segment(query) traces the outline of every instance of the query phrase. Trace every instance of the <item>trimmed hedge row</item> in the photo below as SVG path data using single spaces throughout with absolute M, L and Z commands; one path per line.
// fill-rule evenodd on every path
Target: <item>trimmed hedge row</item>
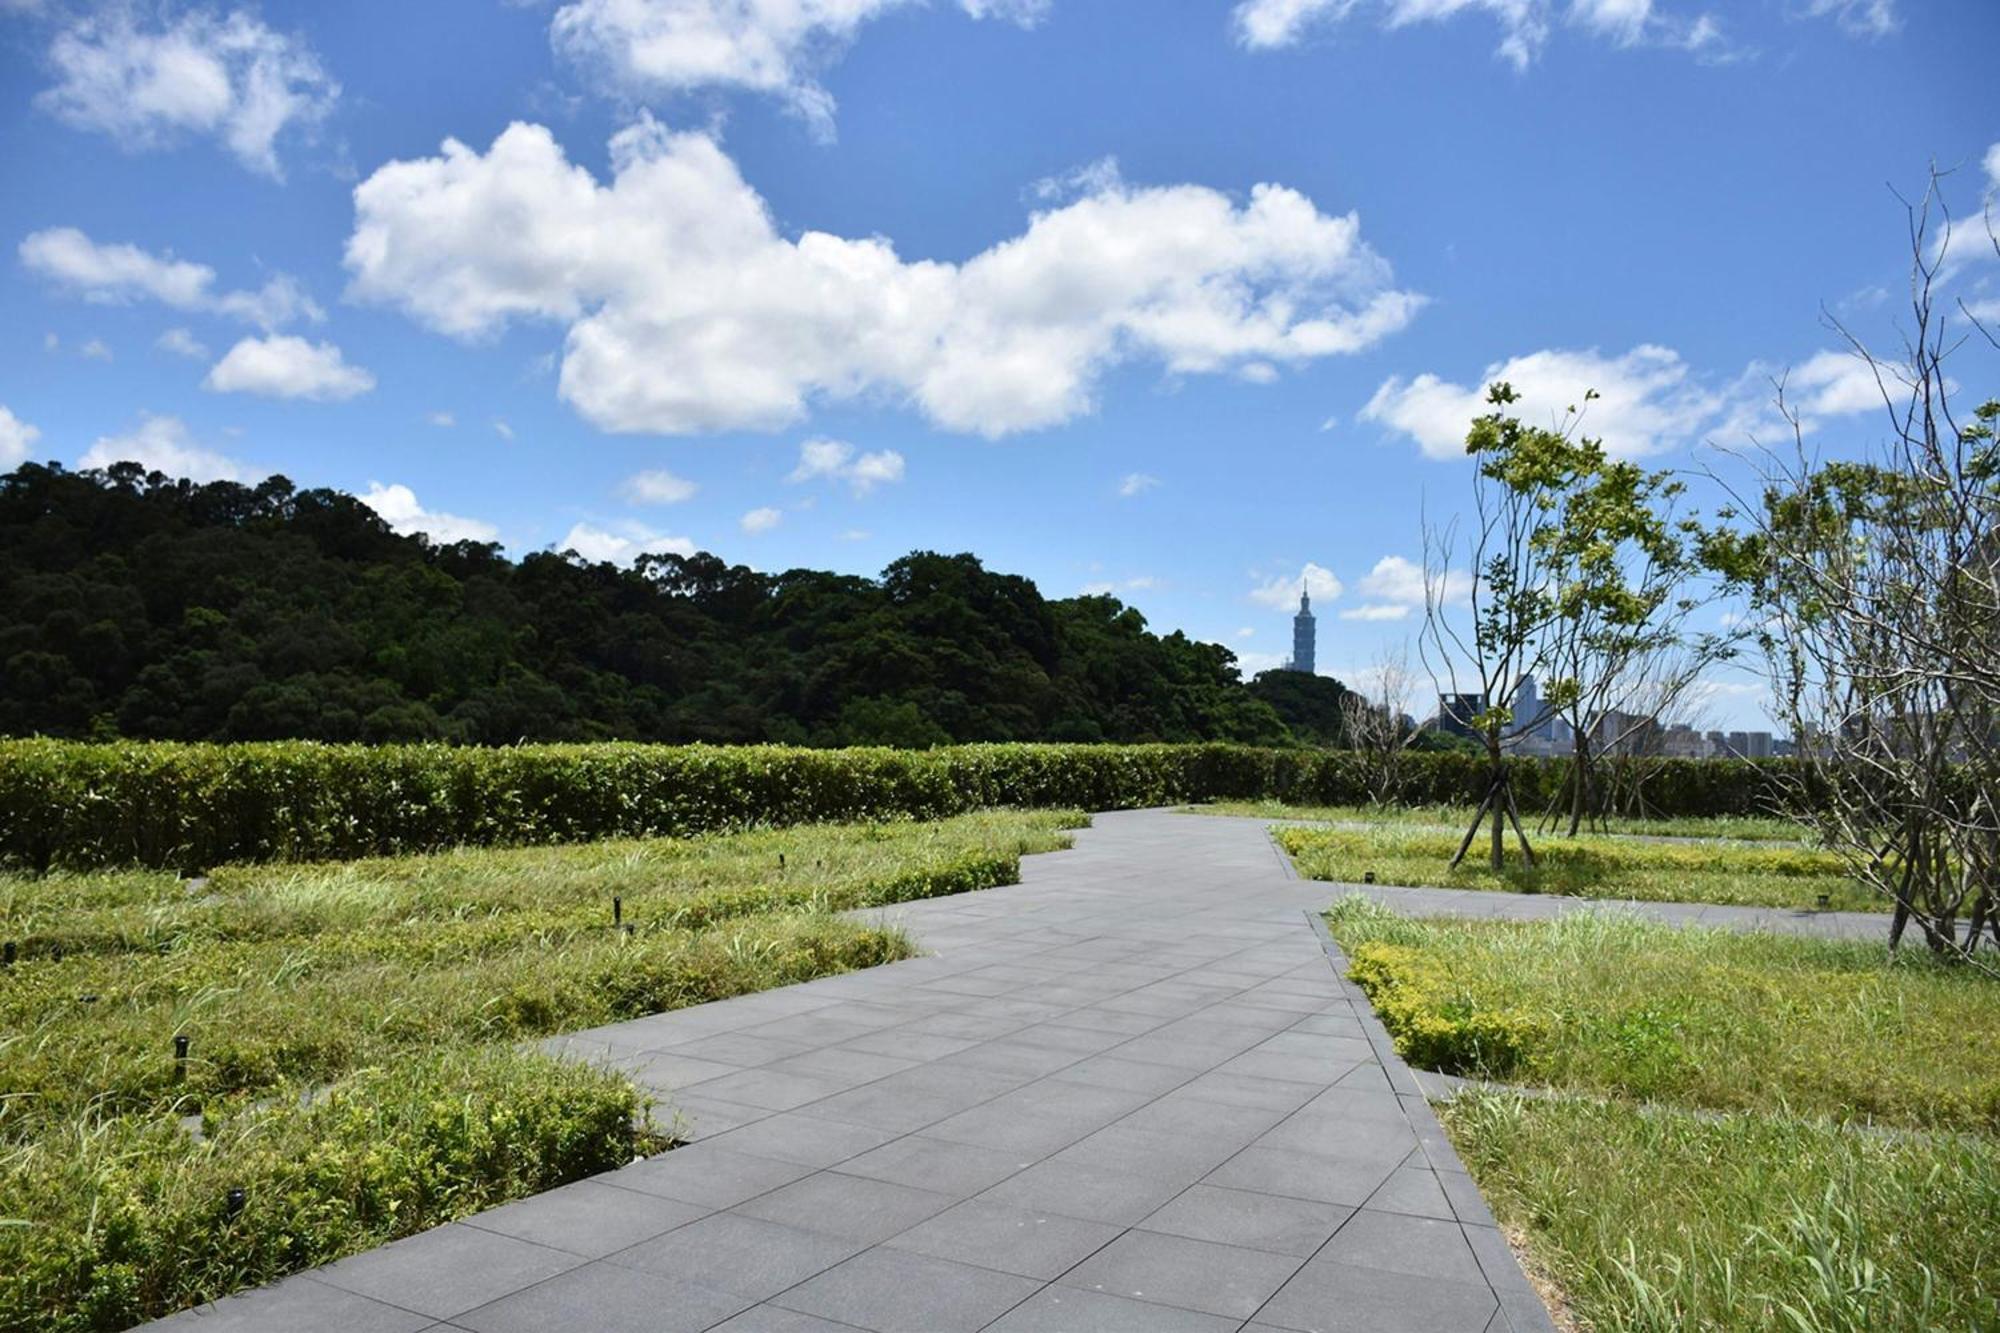
M 1364 802 L 1370 789 L 1367 759 L 1352 752 L 1266 749 L 1226 745 L 970 745 L 924 751 L 592 744 L 487 749 L 426 745 L 87 743 L 26 739 L 0 741 L 0 863 L 35 869 L 144 865 L 196 871 L 228 862 L 343 859 L 469 845 L 525 845 L 619 837 L 680 836 L 752 826 L 896 818 L 932 819 L 990 807 L 1134 808 L 1192 801 L 1267 798 L 1329 804 Z M 1659 761 L 1645 791 L 1654 813 L 1684 816 L 1768 813 L 1779 797 L 1778 762 Z M 1410 804 L 1477 801 L 1484 785 L 1483 760 L 1474 754 L 1408 755 L 1397 800 Z M 1524 806 L 1548 800 L 1562 788 L 1564 762 L 1517 759 L 1517 790 Z

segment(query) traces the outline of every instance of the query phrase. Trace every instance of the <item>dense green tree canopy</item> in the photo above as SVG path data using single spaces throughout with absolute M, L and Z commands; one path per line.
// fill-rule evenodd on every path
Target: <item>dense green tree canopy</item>
M 124 463 L 99 474 L 30 464 L 0 478 L 0 733 L 192 739 L 446 740 L 487 744 L 568 739 L 914 745 L 975 740 L 1234 741 L 1277 743 L 1299 740 L 1332 741 L 1317 698 L 1308 716 L 1293 709 L 1293 690 L 1245 687 L 1228 648 L 1149 632 L 1141 614 L 1110 596 L 1046 600 L 1028 579 L 987 571 L 974 556 L 916 552 L 893 563 L 878 581 L 805 569 L 765 574 L 703 554 L 646 556 L 629 570 L 544 551 L 512 561 L 494 545 L 399 536 L 355 497 L 272 478 L 254 486 L 178 481 Z

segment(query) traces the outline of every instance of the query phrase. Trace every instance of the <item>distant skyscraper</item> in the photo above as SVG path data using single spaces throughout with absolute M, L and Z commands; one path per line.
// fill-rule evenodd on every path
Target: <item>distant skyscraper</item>
M 1294 632 L 1293 653 L 1290 665 L 1291 670 L 1311 674 L 1315 672 L 1316 634 L 1316 621 L 1310 609 L 1309 593 L 1302 590 L 1300 610 L 1294 620 Z

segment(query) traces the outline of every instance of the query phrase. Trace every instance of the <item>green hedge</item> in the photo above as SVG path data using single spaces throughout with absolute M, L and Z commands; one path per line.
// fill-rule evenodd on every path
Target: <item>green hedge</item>
M 973 745 L 924 751 L 600 744 L 481 749 L 428 745 L 81 743 L 29 739 L 0 741 L 0 862 L 30 869 L 147 865 L 194 871 L 229 862 L 340 859 L 469 845 L 523 845 L 628 836 L 678 836 L 751 826 L 900 817 L 930 819 L 988 807 L 1132 808 L 1202 800 L 1264 798 L 1328 804 L 1363 802 L 1370 788 L 1366 759 L 1354 753 L 1215 745 Z M 1768 813 L 1776 797 L 1775 764 L 1661 760 L 1646 789 L 1649 806 L 1664 816 Z M 1408 755 L 1398 799 L 1409 804 L 1477 801 L 1484 762 L 1474 754 Z M 1563 762 L 1516 760 L 1522 804 L 1545 801 L 1561 788 Z

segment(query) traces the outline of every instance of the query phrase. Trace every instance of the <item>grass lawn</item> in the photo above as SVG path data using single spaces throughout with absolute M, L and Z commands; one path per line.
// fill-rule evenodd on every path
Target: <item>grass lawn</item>
M 1356 896 L 1334 907 L 1328 922 L 1404 1055 L 1417 1065 L 1562 1089 L 1660 1100 L 1715 1110 L 1777 1110 L 1893 1125 L 2000 1132 L 2000 1067 L 1973 1034 L 2000 1031 L 2000 984 L 1971 970 L 1937 965 L 1917 951 L 1891 957 L 1882 945 L 1675 927 L 1610 914 L 1582 913 L 1547 922 L 1407 921 Z
M 1403 920 L 1358 897 L 1336 904 L 1327 921 L 1399 1047 L 1414 1064 L 1553 1090 L 1552 1097 L 1468 1092 L 1440 1113 L 1499 1216 L 1563 1293 L 1580 1326 L 1601 1330 L 1731 1329 L 1809 1330 L 2000 1328 L 2000 1289 L 1990 1277 L 2000 1243 L 2000 1078 L 1979 1037 L 2000 1025 L 2000 983 L 1914 955 L 1893 959 L 1880 946 L 1686 929 L 1594 913 L 1535 923 Z
M 1064 847 L 1080 815 L 1042 812 L 978 814 L 934 823 L 804 827 L 690 839 L 451 853 L 335 864 L 222 867 L 203 885 L 148 872 L 0 878 L 0 939 L 15 941 L 17 961 L 0 979 L 0 1330 L 115 1328 L 621 1163 L 650 1148 L 640 1095 L 623 1079 L 518 1051 L 519 1041 L 907 957 L 903 936 L 831 915 L 830 911 L 1013 883 L 1021 853 Z M 178 1124 L 193 1112 L 204 1122 L 198 1138 Z M 184 1066 L 173 1056 L 176 1036 L 190 1039 Z M 614 896 L 628 930 L 613 928 Z
M 1182 813 L 1314 821 L 1353 825 L 1414 827 L 1463 833 L 1474 813 L 1470 806 L 1438 805 L 1414 806 L 1298 806 L 1271 800 L 1250 801 L 1226 801 L 1182 807 Z M 1639 818 L 1620 816 L 1608 820 L 1604 831 L 1614 835 L 1791 842 L 1799 842 L 1804 835 L 1798 822 L 1776 818 L 1738 816 L 1663 818 Z M 1538 821 L 1531 812 L 1523 812 L 1532 836 Z
M 1707 1118 L 1681 1109 L 1569 1098 L 1547 1100 L 1467 1093 L 1440 1108 L 1440 1117 L 1504 1227 L 1525 1239 L 1532 1262 L 1553 1281 L 1579 1325 L 1603 1333 L 1723 1329 L 1799 1333 L 1916 1333 L 2000 1328 L 1995 1272 L 2000 1255 L 2000 1142 L 1983 1136 L 1865 1134 L 1794 1116 L 1754 1114 Z
M 1618 837 L 1534 838 L 1538 865 L 1526 866 L 1510 833 L 1505 868 L 1496 875 L 1483 859 L 1484 835 L 1457 869 L 1448 864 L 1463 834 L 1414 827 L 1386 826 L 1377 828 L 1282 827 L 1273 834 L 1305 878 L 1360 884 L 1371 871 L 1379 884 L 1557 894 L 1587 898 L 1728 904 L 1812 910 L 1825 893 L 1830 910 L 1886 911 L 1889 904 L 1849 879 L 1836 855 L 1803 847 L 1715 842 L 1652 842 Z

